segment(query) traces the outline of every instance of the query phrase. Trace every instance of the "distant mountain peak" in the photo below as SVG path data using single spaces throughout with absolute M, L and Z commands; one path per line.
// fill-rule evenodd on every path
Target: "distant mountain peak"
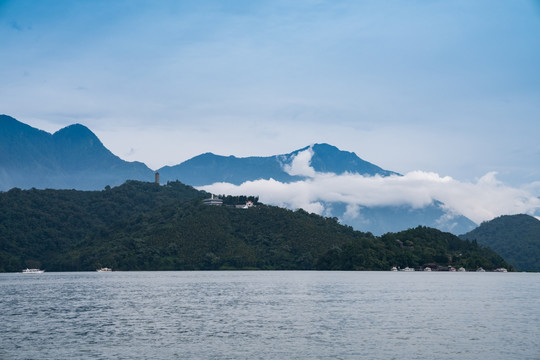
M 399 175 L 398 173 L 382 169 L 378 166 L 364 160 L 357 156 L 356 153 L 341 150 L 335 146 L 325 143 L 315 143 L 280 157 L 283 164 L 289 167 L 291 164 L 290 162 L 300 153 L 310 150 L 312 154 L 309 165 L 315 172 L 328 173 L 334 173 L 339 175 L 345 173 L 357 173 L 361 175 L 373 176 L 378 175 L 382 176 Z
M 85 126 L 80 124 L 74 124 L 63 128 L 53 134 L 54 141 L 58 149 L 64 153 L 60 161 L 70 163 L 69 166 L 73 166 L 77 167 L 77 164 L 82 165 L 81 161 L 83 160 L 86 167 L 89 163 L 93 163 L 99 167 L 99 161 L 106 161 L 112 157 L 116 157 L 106 148 L 95 134 Z
M 74 124 L 63 128 L 53 134 L 34 128 L 6 115 L 0 115 L 0 191 L 14 187 L 100 189 L 107 185 L 119 185 L 128 179 L 153 180 L 153 171 L 141 163 L 134 163 L 126 162 L 110 152 L 93 132 L 82 124 Z
M 54 133 L 52 136 L 59 139 L 64 138 L 69 138 L 78 141 L 84 139 L 89 139 L 96 140 L 101 143 L 97 137 L 90 129 L 83 125 L 76 123 L 78 124 L 73 124 L 63 128 Z
M 65 132 L 63 131 L 80 132 L 92 133 L 86 126 L 79 123 L 75 123 L 67 126 L 57 131 L 56 133 Z

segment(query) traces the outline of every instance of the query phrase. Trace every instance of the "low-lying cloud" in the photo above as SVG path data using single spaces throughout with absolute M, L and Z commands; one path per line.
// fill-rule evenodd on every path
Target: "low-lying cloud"
M 297 156 L 289 166 L 283 168 L 292 174 L 306 176 L 305 180 L 288 183 L 283 183 L 272 179 L 251 181 L 238 185 L 227 183 L 217 183 L 199 188 L 215 194 L 246 195 L 257 195 L 263 203 L 295 209 L 299 208 L 322 215 L 328 215 L 328 210 L 324 204 L 336 202 L 345 203 L 347 207 L 344 216 L 351 219 L 359 216 L 361 207 L 394 206 L 408 205 L 414 208 L 421 208 L 437 201 L 442 202 L 449 213 L 455 215 L 463 215 L 478 224 L 501 215 L 522 214 L 538 215 L 540 211 L 540 199 L 536 194 L 540 193 L 540 181 L 518 188 L 509 186 L 496 179 L 496 172 L 490 172 L 474 182 L 465 182 L 431 172 L 413 171 L 402 176 L 396 175 L 387 177 L 375 176 L 367 176 L 347 173 L 339 175 L 331 173 L 319 173 L 309 166 L 312 153 L 310 148 Z

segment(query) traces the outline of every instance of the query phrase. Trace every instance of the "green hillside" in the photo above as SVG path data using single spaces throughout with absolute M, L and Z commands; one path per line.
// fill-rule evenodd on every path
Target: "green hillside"
M 52 190 L 27 190 L 13 189 L 0 195 L 0 272 L 20 271 L 23 267 L 41 267 L 48 271 L 90 271 L 100 267 L 111 267 L 117 270 L 196 270 L 219 269 L 298 269 L 387 270 L 393 266 L 421 267 L 427 264 L 464 266 L 469 269 L 507 267 L 506 263 L 491 250 L 434 229 L 420 227 L 399 233 L 376 237 L 339 224 L 336 218 L 326 218 L 300 210 L 294 211 L 260 204 L 248 209 L 240 209 L 230 206 L 207 206 L 201 201 L 210 195 L 177 182 L 161 186 L 151 183 L 129 181 L 121 186 L 100 191 Z
M 520 215 L 502 216 L 487 222 L 482 223 L 479 227 L 472 231 L 460 236 L 463 239 L 475 240 L 480 244 L 487 246 L 493 249 L 502 256 L 509 262 L 513 264 L 517 270 L 526 271 L 540 271 L 540 221 L 532 216 L 521 214 Z
M 429 267 L 434 269 L 452 267 L 457 268 L 462 267 L 470 271 L 474 271 L 480 267 L 491 270 L 501 267 L 512 269 L 514 268 L 505 262 L 503 258 L 490 249 L 479 245 L 475 241 L 471 242 L 461 240 L 453 234 L 426 227 L 419 227 L 395 233 L 388 233 L 372 241 L 365 239 L 348 243 L 340 249 L 332 249 L 318 260 L 316 267 L 320 269 L 345 270 L 384 270 L 393 265 L 403 268 L 408 267 L 414 268 L 423 267 Z
M 67 251 L 87 247 L 89 238 L 104 231 L 121 220 L 151 211 L 157 207 L 186 201 L 204 196 L 201 192 L 177 182 L 170 183 L 166 186 L 160 186 L 156 184 L 133 181 L 128 181 L 121 186 L 98 191 L 56 190 L 22 190 L 15 188 L 7 192 L 0 192 L 0 271 L 14 271 L 24 266 L 32 267 L 36 262 L 50 270 L 77 270 L 81 267 L 68 262 L 78 260 L 67 257 Z

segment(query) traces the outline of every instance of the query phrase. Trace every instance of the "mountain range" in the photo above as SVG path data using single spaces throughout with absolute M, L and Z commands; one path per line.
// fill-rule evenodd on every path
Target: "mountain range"
M 155 172 L 140 162 L 127 162 L 110 152 L 91 130 L 80 124 L 71 125 L 52 134 L 29 126 L 7 115 L 0 115 L 0 190 L 8 190 L 14 187 L 24 189 L 33 188 L 52 188 L 56 189 L 71 188 L 82 190 L 99 190 L 108 185 L 113 186 L 119 185 L 128 180 L 153 181 Z M 285 169 L 299 153 L 310 147 L 306 147 L 287 154 L 265 157 L 250 157 L 242 158 L 205 153 L 174 166 L 165 166 L 157 170 L 160 174 L 161 182 L 178 181 L 194 186 L 208 185 L 217 182 L 226 182 L 238 185 L 246 181 L 262 179 L 272 179 L 283 182 L 288 182 L 302 180 L 306 177 L 292 175 Z M 398 173 L 385 170 L 360 158 L 353 153 L 344 151 L 327 144 L 314 144 L 311 165 L 317 172 L 331 172 L 339 174 L 346 172 L 364 174 L 370 176 L 376 175 L 387 176 Z
M 127 180 L 154 181 L 154 171 L 141 162 L 127 162 L 110 152 L 90 130 L 81 124 L 70 125 L 52 134 L 29 126 L 7 115 L 0 115 L 0 192 L 15 188 L 99 190 L 109 186 L 118 186 Z M 248 181 L 272 179 L 279 182 L 288 183 L 310 179 L 306 174 L 295 170 L 294 159 L 307 151 L 311 153 L 309 163 L 311 170 L 318 173 L 349 174 L 358 174 L 366 176 L 401 176 L 395 172 L 383 169 L 362 159 L 352 152 L 343 151 L 329 144 L 315 144 L 286 154 L 264 157 L 250 157 L 242 158 L 205 153 L 174 166 L 167 166 L 157 169 L 162 183 L 178 180 L 191 186 L 202 186 L 222 182 L 238 185 Z M 463 215 L 448 214 L 442 202 L 435 201 L 419 209 L 408 205 L 360 207 L 357 216 L 346 220 L 346 224 L 360 230 L 380 234 L 399 231 L 420 225 L 432 227 L 458 234 L 462 234 L 475 228 L 475 224 Z M 344 219 L 348 206 L 342 202 L 322 203 L 327 210 L 325 216 Z
M 371 176 L 378 175 L 382 176 L 397 175 L 397 173 L 383 169 L 358 157 L 355 153 L 340 150 L 336 147 L 328 144 L 315 144 L 286 154 L 264 157 L 254 157 L 238 158 L 234 156 L 223 156 L 207 153 L 195 157 L 175 166 L 166 166 L 158 170 L 162 181 L 173 181 L 177 180 L 193 186 L 200 186 L 212 184 L 218 182 L 224 182 L 239 185 L 245 182 L 263 179 L 272 179 L 282 182 L 288 182 L 304 180 L 307 176 L 297 175 L 292 175 L 288 168 L 299 153 L 310 149 L 314 152 L 309 165 L 317 172 L 328 172 L 337 174 L 350 173 L 356 173 Z
M 106 149 L 97 136 L 84 126 L 79 124 L 70 125 L 52 134 L 29 126 L 5 115 L 0 115 L 0 190 L 8 190 L 14 187 L 23 189 L 38 188 L 93 190 L 102 189 L 108 185 L 112 186 L 119 185 L 129 179 L 150 181 L 153 177 L 153 171 L 144 164 L 139 162 L 126 162 Z

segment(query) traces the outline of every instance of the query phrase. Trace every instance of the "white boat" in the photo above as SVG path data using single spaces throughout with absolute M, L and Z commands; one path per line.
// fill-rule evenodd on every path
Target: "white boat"
M 478 272 L 485 272 L 485 270 L 481 267 L 480 267 L 475 271 Z
M 398 271 L 396 267 L 394 265 L 391 269 L 391 271 Z
M 493 271 L 497 272 L 507 272 L 507 269 L 505 268 L 498 268 Z
M 44 270 L 36 269 L 32 269 L 28 268 L 21 271 L 23 272 L 21 273 L 26 274 L 40 274 L 44 273 Z
M 431 271 L 433 270 L 429 267 L 425 267 L 423 271 Z
M 458 270 L 458 272 L 466 272 L 466 269 L 464 267 L 460 267 Z
M 413 272 L 416 270 L 413 268 L 406 267 L 400 271 L 409 272 Z
M 112 268 L 109 268 L 106 267 L 98 269 L 95 271 L 100 272 L 111 272 L 112 270 Z

